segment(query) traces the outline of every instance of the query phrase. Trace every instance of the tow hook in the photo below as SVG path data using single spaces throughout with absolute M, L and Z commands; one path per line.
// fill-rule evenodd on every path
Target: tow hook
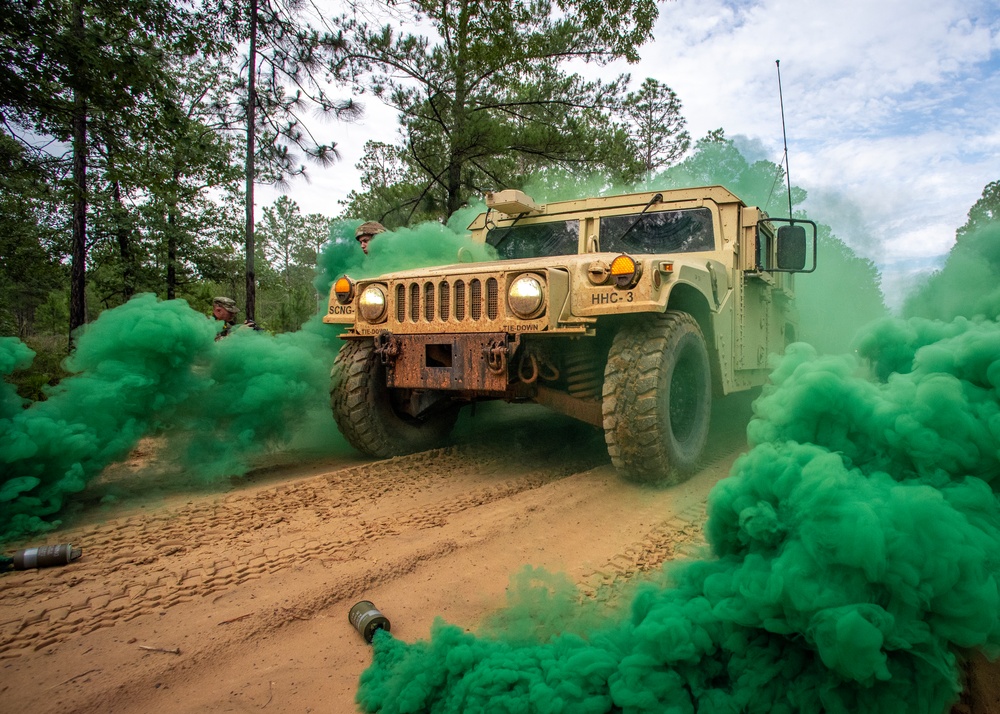
M 392 333 L 387 330 L 383 330 L 374 338 L 374 351 L 379 357 L 382 363 L 386 365 L 392 365 L 400 353 L 400 345 L 399 341 Z
M 483 347 L 483 354 L 486 360 L 489 370 L 495 373 L 501 373 L 505 371 L 507 362 L 508 348 L 507 343 L 505 338 L 492 340 L 488 345 Z

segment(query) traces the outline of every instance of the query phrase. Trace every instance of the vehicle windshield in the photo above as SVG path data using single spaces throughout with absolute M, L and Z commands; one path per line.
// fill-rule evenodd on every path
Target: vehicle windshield
M 707 208 L 692 209 L 656 212 L 605 217 L 600 219 L 600 247 L 602 252 L 655 253 L 692 252 L 714 250 L 714 238 L 711 211 Z
M 534 258 L 539 257 L 576 254 L 578 250 L 579 220 L 567 220 L 554 222 L 512 226 L 504 228 L 494 228 L 488 232 L 487 243 L 495 248 L 500 259 Z

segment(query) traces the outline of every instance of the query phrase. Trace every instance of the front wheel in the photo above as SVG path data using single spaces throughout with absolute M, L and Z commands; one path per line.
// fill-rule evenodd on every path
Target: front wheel
M 711 379 L 707 349 L 700 327 L 689 314 L 668 310 L 664 315 L 624 327 L 616 334 L 609 352 L 603 391 L 603 423 L 609 454 L 619 474 L 630 480 L 649 483 L 678 483 L 694 470 L 703 451 L 708 435 L 711 405 Z
M 412 417 L 396 405 L 409 394 L 403 390 L 391 390 L 386 385 L 385 368 L 375 351 L 372 340 L 352 340 L 343 345 L 336 358 L 331 374 L 331 408 L 340 431 L 351 445 L 364 454 L 378 458 L 387 458 L 435 448 L 444 443 L 455 424 L 459 409 L 457 405 L 446 403 L 420 417 Z

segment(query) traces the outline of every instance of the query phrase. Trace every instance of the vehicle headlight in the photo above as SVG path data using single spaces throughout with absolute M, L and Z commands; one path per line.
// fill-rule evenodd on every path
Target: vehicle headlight
M 512 282 L 508 290 L 508 304 L 513 313 L 521 318 L 527 319 L 537 316 L 543 307 L 544 303 L 544 294 L 542 282 L 536 277 L 532 275 L 522 275 Z
M 383 288 L 378 285 L 368 285 L 361 294 L 358 301 L 358 307 L 361 317 L 366 321 L 372 323 L 380 322 L 384 318 L 386 311 L 386 294 Z

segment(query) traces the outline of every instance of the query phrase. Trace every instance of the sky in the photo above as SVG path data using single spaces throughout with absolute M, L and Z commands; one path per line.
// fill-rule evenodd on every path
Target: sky
M 648 76 L 669 85 L 679 96 L 690 134 L 696 139 L 719 127 L 750 157 L 782 162 L 782 127 L 775 59 L 780 63 L 791 181 L 809 192 L 805 207 L 813 219 L 831 226 L 838 237 L 881 268 L 887 301 L 895 307 L 918 276 L 940 267 L 969 211 L 988 183 L 1000 179 L 1000 4 L 993 0 L 761 0 L 753 3 L 718 0 L 667 0 L 661 3 L 653 40 L 642 47 L 639 64 L 615 63 L 610 70 L 631 73 L 634 89 Z M 287 191 L 305 213 L 338 214 L 341 200 L 360 185 L 356 165 L 369 138 L 392 142 L 397 136 L 396 112 L 365 95 L 365 116 L 359 122 L 332 127 L 342 160 L 329 169 L 310 167 L 310 181 L 296 180 Z M 280 195 L 265 187 L 259 194 L 258 209 Z

